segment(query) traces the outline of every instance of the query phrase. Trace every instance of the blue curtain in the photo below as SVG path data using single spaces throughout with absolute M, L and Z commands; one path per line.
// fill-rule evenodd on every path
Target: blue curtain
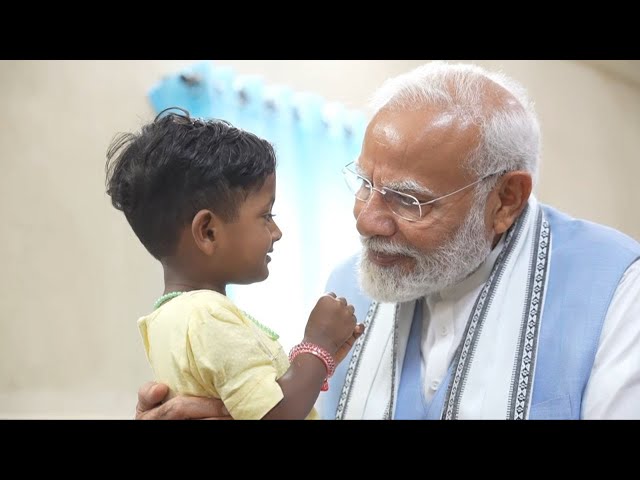
M 284 85 L 266 85 L 260 76 L 236 75 L 231 68 L 210 62 L 203 62 L 164 78 L 151 88 L 149 98 L 156 112 L 172 106 L 183 107 L 196 117 L 224 119 L 239 127 L 265 138 L 274 144 L 278 158 L 276 202 L 273 211 L 283 234 L 282 240 L 275 244 L 270 265 L 270 276 L 265 282 L 246 286 L 231 285 L 227 293 L 239 306 L 279 333 L 284 346 L 288 348 L 300 340 L 307 318 L 319 295 L 333 266 L 358 248 L 359 242 L 352 215 L 353 199 L 342 179 L 341 168 L 358 156 L 365 126 L 365 119 L 362 113 L 345 109 L 343 105 L 326 101 L 319 95 L 308 92 L 297 92 Z

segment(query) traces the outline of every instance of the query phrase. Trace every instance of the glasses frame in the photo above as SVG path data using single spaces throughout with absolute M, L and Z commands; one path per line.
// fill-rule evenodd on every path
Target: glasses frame
M 356 199 L 366 203 L 372 198 L 371 192 L 375 190 L 384 197 L 388 191 L 413 200 L 413 204 L 418 206 L 420 215 L 418 219 L 414 219 L 408 218 L 397 213 L 393 209 L 389 208 L 392 213 L 401 218 L 410 222 L 417 222 L 426 217 L 422 213 L 422 207 L 436 202 L 454 195 L 467 189 L 491 177 L 498 175 L 503 176 L 508 171 L 504 170 L 488 174 L 471 183 L 464 186 L 454 191 L 441 196 L 435 199 L 425 202 L 419 202 L 417 198 L 410 194 L 387 187 L 376 188 L 371 181 L 359 174 L 350 167 L 355 164 L 354 160 L 343 167 L 342 172 L 345 178 L 348 172 L 354 175 L 363 181 L 367 185 L 370 192 L 369 197 L 365 200 L 361 199 L 353 192 Z M 389 205 L 386 200 L 385 203 Z

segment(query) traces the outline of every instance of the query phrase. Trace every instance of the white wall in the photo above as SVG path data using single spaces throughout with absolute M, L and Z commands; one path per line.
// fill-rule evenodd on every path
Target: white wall
M 145 95 L 158 78 L 194 62 L 183 61 L 0 61 L 0 92 L 3 108 L 0 118 L 0 145 L 2 149 L 0 184 L 0 217 L 3 222 L 0 238 L 0 262 L 4 274 L 0 279 L 0 418 L 132 418 L 137 388 L 151 377 L 135 325 L 136 317 L 146 312 L 162 290 L 162 271 L 131 232 L 122 215 L 112 208 L 104 191 L 105 150 L 116 132 L 131 130 L 154 117 Z M 580 63 L 563 61 L 483 61 L 478 63 L 491 68 L 498 67 L 527 85 L 540 113 L 543 133 L 543 163 L 538 193 L 540 199 L 573 214 L 613 226 L 640 239 L 640 221 L 634 213 L 640 194 L 632 184 L 640 172 L 636 160 L 640 145 L 640 89 Z M 268 83 L 287 83 L 297 90 L 312 90 L 354 108 L 362 108 L 369 94 L 387 77 L 423 63 L 419 61 L 219 61 L 237 68 L 238 73 L 263 74 Z

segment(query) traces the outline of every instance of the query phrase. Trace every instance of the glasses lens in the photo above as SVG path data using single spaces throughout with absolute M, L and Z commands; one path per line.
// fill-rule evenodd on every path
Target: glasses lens
M 369 198 L 371 191 L 371 185 L 367 180 L 346 168 L 343 171 L 346 184 L 350 191 L 355 195 L 357 199 L 365 201 Z
M 397 215 L 407 220 L 416 221 L 421 218 L 421 208 L 418 202 L 414 197 L 387 189 L 386 189 L 384 197 L 390 209 Z

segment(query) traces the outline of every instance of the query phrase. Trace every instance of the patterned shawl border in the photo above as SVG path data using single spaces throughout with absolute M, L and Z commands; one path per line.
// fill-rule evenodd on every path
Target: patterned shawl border
M 454 376 L 449 384 L 445 400 L 445 406 L 441 419 L 454 419 L 458 417 L 462 393 L 466 384 L 467 373 L 471 365 L 484 320 L 495 295 L 496 286 L 500 281 L 504 272 L 506 265 L 521 234 L 531 209 L 527 205 L 526 209 L 512 229 L 508 232 L 503 250 L 500 252 L 489 278 L 477 299 L 464 334 L 464 340 L 459 347 L 453 362 L 456 366 Z
M 507 419 L 525 419 L 529 410 L 533 387 L 533 374 L 535 367 L 538 340 L 548 269 L 551 234 L 549 225 L 544 216 L 542 209 L 540 209 L 536 223 L 536 233 L 533 241 L 538 242 L 531 255 L 527 288 L 527 298 L 524 311 L 518 348 L 512 381 L 512 392 L 509 400 L 507 412 Z

